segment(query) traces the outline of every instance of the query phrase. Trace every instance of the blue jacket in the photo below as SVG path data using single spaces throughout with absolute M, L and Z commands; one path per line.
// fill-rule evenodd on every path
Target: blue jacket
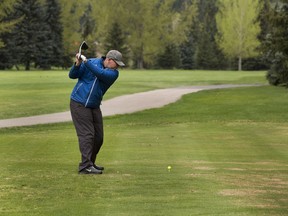
M 103 62 L 106 57 L 96 58 L 89 59 L 86 63 L 82 62 L 79 66 L 73 65 L 69 73 L 69 77 L 72 79 L 79 79 L 73 90 L 71 94 L 71 99 L 82 104 L 83 105 L 88 108 L 99 108 L 102 100 L 103 96 L 111 85 L 115 82 L 119 75 L 118 70 L 114 69 L 104 68 Z

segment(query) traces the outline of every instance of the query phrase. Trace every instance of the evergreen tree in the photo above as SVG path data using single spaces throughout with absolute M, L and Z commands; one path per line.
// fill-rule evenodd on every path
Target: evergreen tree
M 158 60 L 158 64 L 160 68 L 167 69 L 171 69 L 179 67 L 180 63 L 180 57 L 179 52 L 176 45 L 172 44 L 169 44 L 165 49 L 164 53 L 160 55 L 159 54 Z
M 3 36 L 2 35 L 6 32 L 7 32 L 11 31 L 13 27 L 17 21 L 17 20 L 6 19 L 8 14 L 11 13 L 11 12 L 13 8 L 13 4 L 14 4 L 16 0 L 1 0 L 0 9 L 0 48 L 4 46 L 3 40 Z
M 93 38 L 93 34 L 96 28 L 96 24 L 95 20 L 92 15 L 92 5 L 89 3 L 85 5 L 85 9 L 82 15 L 79 19 L 80 29 L 79 28 L 80 38 L 79 36 L 77 40 L 81 40 L 79 44 L 77 42 L 77 47 L 85 40 L 89 45 L 89 49 L 84 52 L 84 55 L 89 58 L 91 57 L 95 57 L 95 55 L 97 47 L 97 40 L 96 42 Z
M 269 72 L 268 70 L 267 78 L 270 84 L 275 85 L 283 85 L 288 86 L 288 27 L 287 29 L 288 23 L 288 0 L 280 0 L 276 5 L 273 11 L 273 15 L 269 19 L 272 25 L 270 32 L 266 36 L 264 47 L 264 52 L 265 50 L 267 58 L 272 63 Z
M 195 58 L 197 51 L 197 34 L 195 34 L 196 30 L 196 22 L 195 24 L 197 13 L 197 5 L 198 1 L 196 0 L 176 0 L 173 5 L 173 10 L 177 11 L 181 16 L 181 21 L 184 19 L 187 25 L 182 29 L 182 33 L 185 37 L 185 39 L 178 45 L 179 49 L 180 62 L 179 67 L 185 69 L 195 69 L 196 67 L 196 62 Z
M 91 15 L 92 11 L 92 7 L 90 3 L 89 3 L 86 8 L 85 12 L 84 13 L 80 18 L 80 30 L 81 36 L 83 40 L 87 40 L 87 37 L 93 33 L 95 26 L 95 21 L 92 17 Z
M 274 16 L 274 4 L 272 0 L 261 0 L 261 2 L 262 8 L 258 18 L 261 27 L 261 31 L 258 37 L 261 43 L 261 45 L 259 51 L 261 52 L 261 56 L 267 67 L 267 71 L 272 63 L 271 55 L 270 57 L 269 55 L 269 42 L 270 44 L 269 38 L 271 34 L 273 27 L 272 17 Z
M 184 69 L 194 69 L 196 68 L 195 64 L 196 44 L 196 38 L 194 34 L 193 28 L 191 28 L 187 37 L 187 40 L 183 43 L 180 46 L 180 54 L 181 60 L 180 67 Z
M 260 0 L 260 3 L 262 7 L 258 17 L 258 20 L 260 24 L 261 30 L 259 35 L 258 36 L 258 37 L 261 42 L 265 41 L 265 39 L 267 35 L 271 31 L 272 27 L 272 24 L 269 19 L 270 19 L 273 14 L 272 6 L 271 1 L 272 0 Z
M 198 1 L 198 15 L 194 23 L 195 27 L 195 33 L 197 41 L 196 46 L 197 46 L 196 50 L 197 50 L 195 58 L 196 64 L 197 69 L 216 69 L 223 68 L 225 59 L 223 54 L 218 47 L 217 42 L 216 44 L 215 36 L 217 33 L 216 14 L 218 11 L 215 0 L 211 1 Z
M 13 29 L 16 23 L 20 21 L 19 17 L 17 18 L 14 16 L 10 16 L 13 12 L 13 4 L 14 6 L 16 0 L 2 0 L 0 6 L 0 60 L 1 58 L 0 65 L 0 70 L 12 68 L 13 64 L 13 59 L 11 53 L 10 48 L 12 48 L 16 45 L 14 43 L 10 43 L 10 44 L 7 43 L 9 39 L 9 34 Z
M 30 70 L 31 64 L 35 63 L 37 67 L 44 68 L 49 68 L 49 57 L 52 56 L 51 41 L 48 37 L 49 33 L 49 29 L 47 25 L 44 20 L 45 12 L 41 4 L 36 0 L 22 0 L 17 2 L 14 7 L 14 12 L 9 16 L 16 18 L 21 18 L 21 21 L 16 24 L 12 32 L 7 35 L 7 40 L 6 49 L 9 53 L 10 59 L 11 64 L 15 65 L 24 64 L 26 70 Z
M 52 54 L 49 58 L 49 64 L 52 66 L 56 66 L 60 67 L 63 66 L 64 62 L 63 63 L 64 57 L 63 38 L 62 33 L 63 35 L 63 28 L 60 20 L 61 16 L 61 7 L 58 1 L 56 0 L 46 0 L 46 13 L 45 22 L 48 24 L 50 33 L 47 36 L 49 41 L 53 42 L 51 44 Z M 48 47 L 43 47 L 46 48 Z
M 13 56 L 11 52 L 13 52 L 13 49 L 15 49 L 15 44 L 10 42 L 8 39 L 9 39 L 9 33 L 5 32 L 0 34 L 2 35 L 1 36 L 4 46 L 0 48 L 0 60 L 1 58 L 0 65 L 0 70 L 9 69 L 13 67 L 15 60 L 14 62 Z
M 118 50 L 122 53 L 124 61 L 130 59 L 129 58 L 129 50 L 127 46 L 126 41 L 127 41 L 124 35 L 118 22 L 113 22 L 115 23 L 112 23 L 111 27 L 108 31 L 107 37 L 105 38 L 104 47 L 104 48 L 106 54 L 109 50 Z M 126 61 L 126 66 L 128 66 L 128 62 Z

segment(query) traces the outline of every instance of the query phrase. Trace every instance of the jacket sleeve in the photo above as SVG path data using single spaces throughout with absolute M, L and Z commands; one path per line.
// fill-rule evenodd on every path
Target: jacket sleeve
M 83 63 L 80 64 L 82 65 L 77 66 L 74 64 L 71 68 L 69 74 L 69 78 L 74 79 L 80 78 L 84 72 Z
M 110 84 L 112 84 L 118 77 L 118 70 L 114 69 L 104 68 L 99 67 L 91 62 L 89 59 L 85 64 L 85 65 L 89 70 L 91 72 L 100 80 L 105 83 Z

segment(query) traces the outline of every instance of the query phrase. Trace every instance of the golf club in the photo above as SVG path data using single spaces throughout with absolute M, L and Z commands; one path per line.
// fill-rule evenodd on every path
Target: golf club
M 89 48 L 86 42 L 84 41 L 83 41 L 80 46 L 79 49 L 79 59 L 81 59 L 81 52 L 83 50 L 81 49 L 86 50 Z

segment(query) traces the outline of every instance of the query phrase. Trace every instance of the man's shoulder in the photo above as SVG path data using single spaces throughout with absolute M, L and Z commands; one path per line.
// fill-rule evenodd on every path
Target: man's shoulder
M 92 64 L 97 66 L 98 67 L 103 68 L 103 59 L 101 58 L 89 58 L 89 62 L 92 63 Z
M 102 62 L 102 59 L 100 58 L 89 58 L 90 61 L 94 63 Z

